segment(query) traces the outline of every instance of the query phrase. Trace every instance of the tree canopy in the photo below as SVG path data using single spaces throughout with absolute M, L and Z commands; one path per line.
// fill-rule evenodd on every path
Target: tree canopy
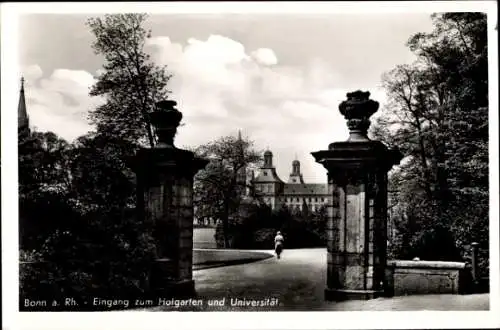
M 149 119 L 149 115 L 154 109 L 157 102 L 165 100 L 170 92 L 166 87 L 171 76 L 167 72 L 166 67 L 159 66 L 150 60 L 150 55 L 146 53 L 144 49 L 147 39 L 151 37 L 151 32 L 144 27 L 148 15 L 142 14 L 113 14 L 89 19 L 87 23 L 95 37 L 92 47 L 97 55 L 101 55 L 105 61 L 102 72 L 97 78 L 97 82 L 90 91 L 90 96 L 104 96 L 106 102 L 90 112 L 90 120 L 97 126 L 97 131 L 106 133 L 136 143 L 146 143 L 153 147 L 156 141 L 154 132 Z
M 433 15 L 434 29 L 431 33 L 417 33 L 409 39 L 408 46 L 417 56 L 417 61 L 409 65 L 400 65 L 383 76 L 383 82 L 388 98 L 388 104 L 373 125 L 372 135 L 390 145 L 398 146 L 407 157 L 391 178 L 392 201 L 396 204 L 393 213 L 404 244 L 400 245 L 399 256 L 441 259 L 456 259 L 465 254 L 470 243 L 477 240 L 487 252 L 488 244 L 488 137 L 488 72 L 486 30 L 486 15 L 481 13 L 447 13 Z M 449 242 L 447 250 L 443 239 Z M 459 247 L 459 251 L 454 251 L 453 246 Z
M 253 142 L 248 139 L 244 139 L 240 137 L 226 136 L 200 146 L 195 150 L 198 156 L 210 160 L 209 164 L 195 176 L 194 192 L 195 196 L 195 214 L 197 218 L 211 217 L 222 221 L 226 234 L 229 217 L 233 215 L 239 211 L 239 207 L 245 194 L 246 190 L 252 188 L 247 186 L 247 170 L 256 165 L 261 159 L 260 153 L 253 149 Z

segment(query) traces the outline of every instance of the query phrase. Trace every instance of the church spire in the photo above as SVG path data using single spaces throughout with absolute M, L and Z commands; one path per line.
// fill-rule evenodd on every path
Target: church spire
M 23 134 L 28 134 L 29 132 L 29 118 L 27 112 L 25 97 L 24 84 L 25 80 L 22 76 L 21 81 L 20 94 L 18 106 L 18 133 Z

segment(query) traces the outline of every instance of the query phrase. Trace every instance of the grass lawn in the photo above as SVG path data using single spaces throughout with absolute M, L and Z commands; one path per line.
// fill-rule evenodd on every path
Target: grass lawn
M 194 228 L 193 233 L 193 244 L 194 248 L 216 248 L 216 243 L 214 235 L 215 235 L 215 228 Z
M 215 267 L 239 264 L 257 261 L 269 258 L 273 256 L 271 253 L 264 252 L 233 250 L 219 249 L 193 249 L 193 269 L 195 270 Z

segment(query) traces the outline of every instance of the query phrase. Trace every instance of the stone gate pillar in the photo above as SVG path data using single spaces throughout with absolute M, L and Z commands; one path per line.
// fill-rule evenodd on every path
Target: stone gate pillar
M 347 100 L 342 102 L 339 107 L 341 114 L 346 118 L 350 134 L 347 141 L 331 143 L 328 149 L 311 153 L 316 161 L 324 166 L 328 172 L 328 191 L 331 197 L 328 207 L 327 238 L 328 263 L 327 268 L 327 287 L 325 291 L 325 299 L 330 300 L 361 299 L 370 299 L 382 295 L 387 287 L 385 281 L 387 234 L 387 172 L 402 159 L 402 155 L 396 150 L 390 150 L 382 142 L 370 140 L 366 135 L 370 124 L 369 117 L 377 111 L 379 106 L 378 102 L 369 99 L 370 92 L 357 91 L 347 94 Z
M 176 101 L 162 101 L 157 104 L 157 110 L 151 114 L 150 119 L 158 138 L 157 145 L 153 148 L 144 148 L 137 153 L 135 161 L 135 169 L 137 176 L 138 209 L 140 219 L 151 223 L 154 229 L 154 235 L 157 257 L 150 269 L 149 288 L 153 295 L 185 296 L 194 294 L 194 282 L 192 278 L 193 222 L 193 178 L 197 171 L 205 167 L 208 161 L 195 157 L 193 152 L 176 148 L 173 143 L 177 128 L 182 118 L 182 114 L 175 107 Z

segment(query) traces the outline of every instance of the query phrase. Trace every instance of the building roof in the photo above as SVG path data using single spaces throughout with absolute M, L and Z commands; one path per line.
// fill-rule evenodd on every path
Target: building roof
M 275 168 L 262 168 L 257 176 L 253 181 L 255 183 L 275 183 L 275 182 L 279 183 L 283 183 L 283 182 L 278 176 Z M 263 175 L 266 171 L 268 175 Z
M 328 189 L 327 184 L 320 184 L 312 183 L 310 184 L 285 184 L 283 194 L 286 195 L 328 195 Z
M 303 178 L 302 174 L 299 174 L 291 173 L 289 177 L 288 183 L 291 184 L 303 184 L 305 183 Z

